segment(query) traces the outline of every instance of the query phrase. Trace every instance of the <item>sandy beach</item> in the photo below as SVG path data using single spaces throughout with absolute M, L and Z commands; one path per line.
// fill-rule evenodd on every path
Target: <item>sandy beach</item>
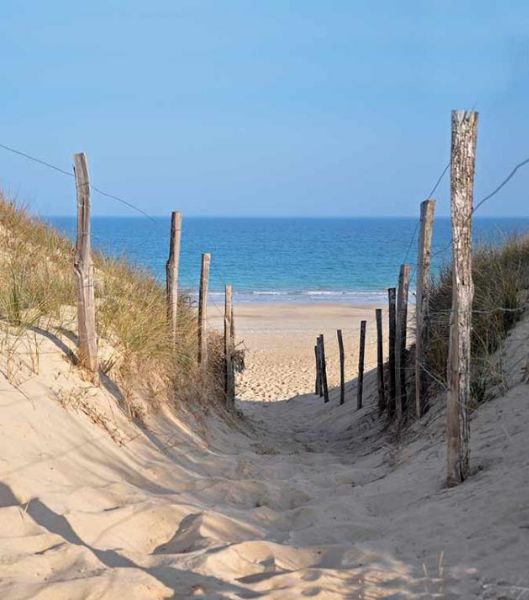
M 376 330 L 374 305 L 329 304 L 246 304 L 236 305 L 234 309 L 237 342 L 245 351 L 246 370 L 237 379 L 237 397 L 242 400 L 284 400 L 300 394 L 313 393 L 315 384 L 315 365 L 314 348 L 316 337 L 320 334 L 324 334 L 329 386 L 339 385 L 339 354 L 336 330 L 341 328 L 344 342 L 346 382 L 356 377 L 358 366 L 360 321 L 367 320 L 365 362 L 365 371 L 376 367 Z M 211 311 L 210 325 L 219 328 L 223 326 L 220 315 Z M 382 307 L 384 312 L 384 335 L 387 336 L 387 307 Z

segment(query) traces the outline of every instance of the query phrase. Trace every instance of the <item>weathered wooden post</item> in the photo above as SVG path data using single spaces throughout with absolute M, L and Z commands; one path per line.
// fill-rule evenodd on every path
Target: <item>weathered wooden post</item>
M 320 359 L 320 364 L 321 382 L 323 395 L 325 403 L 329 402 L 329 396 L 327 376 L 326 367 L 326 363 L 324 343 L 324 337 L 321 333 L 318 339 Z
M 224 326 L 224 342 L 225 364 L 225 390 L 227 402 L 233 406 L 235 399 L 235 377 L 233 360 L 234 346 L 234 341 L 232 337 L 233 302 L 233 293 L 231 285 L 225 285 L 225 303 Z
M 77 230 L 76 251 L 74 261 L 74 268 L 77 284 L 77 304 L 79 343 L 79 364 L 92 373 L 96 383 L 98 379 L 98 367 L 96 321 L 93 265 L 91 253 L 90 195 L 90 187 L 87 160 L 84 153 L 76 153 L 74 157 L 74 170 L 76 183 L 77 207 Z
M 396 371 L 395 362 L 395 354 L 396 348 L 395 344 L 396 340 L 396 288 L 389 288 L 388 292 L 389 342 L 389 357 L 388 361 L 389 371 L 389 394 L 387 406 L 388 410 L 387 414 L 390 419 L 394 416 L 396 409 L 396 380 L 395 375 Z
M 469 441 L 470 435 L 469 418 L 471 341 L 471 330 L 473 291 L 472 268 L 472 227 L 473 193 L 478 116 L 478 112 L 452 111 L 451 169 L 451 200 L 453 263 L 453 291 L 449 338 L 447 412 L 447 485 L 454 486 L 465 480 L 469 472 Z
M 344 404 L 345 398 L 345 357 L 344 346 L 343 341 L 342 330 L 338 329 L 337 334 L 339 350 L 340 372 L 340 404 Z
M 169 257 L 166 266 L 166 286 L 167 308 L 167 313 L 173 347 L 176 347 L 177 329 L 178 291 L 178 281 L 182 216 L 180 212 L 173 211 L 171 217 L 170 242 Z
M 425 373 L 422 367 L 424 350 L 428 340 L 430 323 L 429 310 L 431 279 L 430 273 L 432 236 L 435 201 L 430 199 L 421 202 L 420 227 L 418 250 L 416 294 L 416 329 L 415 352 L 415 409 L 418 419 L 429 409 L 426 393 Z
M 316 376 L 315 383 L 315 394 L 321 397 L 322 395 L 321 377 L 320 370 L 320 361 L 318 345 L 317 343 L 314 347 L 315 357 Z
M 357 383 L 357 409 L 361 409 L 363 405 L 363 390 L 364 370 L 365 352 L 366 330 L 366 321 L 362 319 L 360 326 L 360 335 L 359 358 L 358 372 Z
M 384 378 L 384 366 L 383 343 L 382 309 L 376 309 L 377 344 L 377 376 L 378 398 L 378 404 L 379 414 L 381 414 L 386 408 L 385 383 Z
M 410 274 L 410 265 L 403 264 L 400 269 L 397 302 L 397 319 L 395 349 L 395 373 L 396 395 L 396 404 L 397 414 L 399 418 L 405 415 L 407 411 L 406 374 L 406 356 L 407 334 L 408 296 L 409 292 Z
M 208 295 L 209 273 L 211 257 L 209 253 L 202 253 L 201 269 L 201 273 L 199 293 L 198 320 L 198 360 L 199 364 L 207 365 L 207 311 Z

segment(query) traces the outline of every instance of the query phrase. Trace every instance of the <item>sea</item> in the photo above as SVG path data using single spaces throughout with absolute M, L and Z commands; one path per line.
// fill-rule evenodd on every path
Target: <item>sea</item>
M 414 218 L 228 218 L 184 217 L 181 242 L 180 287 L 195 296 L 198 288 L 202 252 L 211 252 L 210 296 L 220 302 L 226 282 L 233 285 L 236 302 L 310 303 L 323 302 L 361 304 L 380 303 L 386 298 L 388 287 L 396 286 L 400 265 L 405 262 L 411 264 L 414 275 L 417 255 L 418 221 Z M 131 263 L 148 270 L 163 283 L 165 276 L 165 264 L 168 256 L 170 219 L 135 217 L 92 217 L 92 237 L 94 247 L 115 257 L 126 257 Z M 529 218 L 483 218 L 475 217 L 473 231 L 475 245 L 485 243 L 500 244 L 507 236 L 529 234 Z M 434 222 L 432 269 L 435 276 L 450 259 L 450 219 L 439 217 Z M 76 225 L 74 217 L 47 217 L 50 223 L 73 239 Z

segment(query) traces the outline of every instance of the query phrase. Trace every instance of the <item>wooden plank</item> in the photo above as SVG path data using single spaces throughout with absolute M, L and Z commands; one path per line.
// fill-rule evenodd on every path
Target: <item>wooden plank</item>
M 383 343 L 382 309 L 376 309 L 377 344 L 377 377 L 378 399 L 378 403 L 379 415 L 386 409 L 385 383 L 384 378 L 384 366 Z
M 472 227 L 473 193 L 478 116 L 478 112 L 454 111 L 452 115 L 451 172 L 451 201 L 453 261 L 453 292 L 449 342 L 449 352 L 447 370 L 448 385 L 447 402 L 447 482 L 448 486 L 456 485 L 465 480 L 469 472 L 469 444 L 470 434 L 469 419 L 472 309 L 473 295 L 472 264 Z
M 178 291 L 178 283 L 179 267 L 182 214 L 174 210 L 171 215 L 170 244 L 168 260 L 166 264 L 166 283 L 167 313 L 171 339 L 174 347 L 176 346 L 177 336 Z
M 391 418 L 394 416 L 396 409 L 396 383 L 395 372 L 396 374 L 395 362 L 396 346 L 395 348 L 396 334 L 396 288 L 388 288 L 388 324 L 389 334 L 388 338 L 389 344 L 389 357 L 388 361 L 389 373 L 389 391 L 387 407 L 388 409 L 388 417 Z
M 430 199 L 421 202 L 420 223 L 420 230 L 418 248 L 416 295 L 416 335 L 415 358 L 415 411 L 418 418 L 422 417 L 429 407 L 427 395 L 425 372 L 423 368 L 424 354 L 424 349 L 428 343 L 430 322 L 429 309 L 431 282 L 430 268 L 431 264 L 431 250 L 435 201 Z
M 395 341 L 395 374 L 396 396 L 396 411 L 399 418 L 403 417 L 407 412 L 406 371 L 407 325 L 409 287 L 411 270 L 409 265 L 405 264 L 400 267 L 397 301 L 396 340 Z
M 235 377 L 233 361 L 234 343 L 232 336 L 233 302 L 233 291 L 231 285 L 225 285 L 225 302 L 224 325 L 224 342 L 225 364 L 225 391 L 227 404 L 233 407 L 235 400 Z
M 321 333 L 319 337 L 320 351 L 320 364 L 321 372 L 322 388 L 324 400 L 325 403 L 329 402 L 329 395 L 327 375 L 326 368 L 326 362 L 324 342 L 324 337 Z
M 198 363 L 205 365 L 207 364 L 207 310 L 208 296 L 209 274 L 211 255 L 208 253 L 202 253 L 200 285 L 199 292 L 198 321 Z
M 77 198 L 77 232 L 76 249 L 74 261 L 74 269 L 77 285 L 77 307 L 79 342 L 79 364 L 92 373 L 94 381 L 98 382 L 98 366 L 94 280 L 94 270 L 91 252 L 90 194 L 90 188 L 88 166 L 86 157 L 84 153 L 76 153 L 74 157 L 74 170 L 76 182 Z
M 344 346 L 343 341 L 342 330 L 338 329 L 337 332 L 338 345 L 339 349 L 340 373 L 340 404 L 344 404 L 345 398 L 345 357 Z

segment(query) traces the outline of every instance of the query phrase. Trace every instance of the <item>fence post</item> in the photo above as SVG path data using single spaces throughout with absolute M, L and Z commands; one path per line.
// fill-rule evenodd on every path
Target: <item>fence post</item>
M 338 328 L 337 334 L 339 350 L 340 372 L 340 405 L 344 404 L 345 398 L 345 357 L 342 330 Z
M 447 370 L 448 385 L 447 404 L 447 486 L 455 486 L 467 478 L 469 470 L 469 441 L 470 433 L 468 413 L 470 389 L 471 329 L 473 293 L 472 266 L 472 229 L 473 193 L 478 112 L 452 111 L 451 171 L 451 201 L 453 261 L 453 293 L 450 323 L 449 352 Z
M 435 201 L 429 198 L 421 203 L 420 230 L 418 250 L 416 296 L 416 329 L 415 352 L 415 407 L 417 418 L 422 417 L 429 407 L 426 391 L 426 385 L 425 374 L 422 368 L 424 349 L 428 341 L 430 323 L 429 312 L 430 292 L 431 282 L 430 273 L 432 236 Z
M 198 364 L 207 364 L 207 310 L 208 294 L 209 272 L 211 257 L 209 253 L 202 253 L 200 285 L 199 292 L 198 321 Z
M 395 349 L 395 373 L 396 395 L 396 404 L 397 414 L 399 418 L 405 415 L 407 411 L 406 374 L 406 360 L 407 326 L 408 299 L 410 276 L 410 265 L 404 264 L 400 267 L 397 303 L 397 319 Z
M 79 343 L 79 363 L 94 375 L 94 380 L 97 381 L 98 364 L 94 283 L 94 276 L 91 252 L 90 196 L 90 187 L 87 160 L 84 153 L 76 153 L 74 157 L 74 171 L 76 182 L 77 210 L 77 231 L 76 250 L 74 262 L 74 270 L 77 282 L 77 304 Z
M 224 327 L 224 340 L 225 362 L 225 390 L 227 402 L 232 406 L 235 400 L 235 389 L 233 357 L 234 347 L 234 341 L 232 337 L 233 301 L 233 293 L 231 285 L 225 285 L 225 304 Z
M 179 267 L 180 247 L 182 216 L 180 212 L 173 211 L 171 215 L 170 243 L 169 256 L 166 265 L 166 286 L 167 308 L 167 313 L 173 347 L 176 347 L 177 327 L 178 295 L 178 283 Z
M 316 371 L 315 390 L 315 394 L 321 397 L 322 393 L 321 381 L 320 366 L 320 361 L 318 345 L 317 343 L 314 347 L 315 357 Z
M 320 360 L 320 364 L 321 382 L 323 395 L 325 403 L 329 402 L 329 397 L 327 376 L 326 369 L 326 362 L 324 344 L 324 337 L 321 333 L 318 339 L 319 346 Z
M 386 406 L 385 386 L 384 377 L 384 367 L 383 344 L 382 309 L 376 309 L 377 344 L 377 374 L 378 396 L 378 403 L 379 415 L 385 410 Z
M 366 321 L 362 319 L 360 326 L 360 335 L 359 358 L 358 372 L 357 385 L 357 409 L 361 409 L 363 405 L 363 390 L 364 370 L 365 350 L 366 328 Z
M 396 371 L 395 364 L 395 352 L 396 330 L 396 288 L 388 288 L 388 298 L 389 334 L 389 382 L 388 413 L 388 417 L 391 418 L 394 416 L 396 408 L 396 380 L 395 375 Z

